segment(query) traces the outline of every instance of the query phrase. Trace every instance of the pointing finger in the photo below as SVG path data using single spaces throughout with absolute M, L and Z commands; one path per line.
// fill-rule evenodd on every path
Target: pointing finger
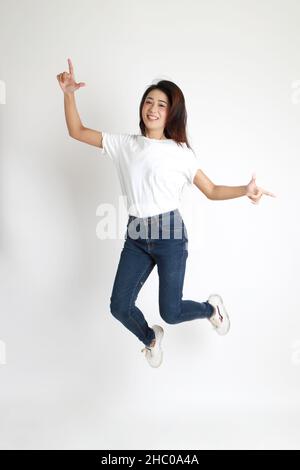
M 68 58 L 69 70 L 69 71 L 72 76 L 74 72 L 73 65 L 70 58 Z
M 263 193 L 266 195 L 273 196 L 271 197 L 275 197 L 277 196 L 273 193 L 269 191 L 263 190 Z

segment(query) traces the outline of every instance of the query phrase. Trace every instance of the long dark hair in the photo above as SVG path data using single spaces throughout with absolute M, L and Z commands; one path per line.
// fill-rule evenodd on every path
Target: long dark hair
M 187 147 L 192 150 L 187 138 L 186 131 L 187 115 L 184 96 L 181 90 L 174 82 L 167 80 L 161 80 L 154 84 L 150 85 L 143 94 L 139 108 L 139 113 L 140 119 L 139 126 L 143 136 L 146 136 L 146 128 L 142 118 L 142 109 L 148 93 L 155 89 L 159 89 L 167 95 L 169 102 L 169 108 L 164 131 L 166 138 L 174 140 L 178 145 L 182 146 L 182 143 L 186 143 Z

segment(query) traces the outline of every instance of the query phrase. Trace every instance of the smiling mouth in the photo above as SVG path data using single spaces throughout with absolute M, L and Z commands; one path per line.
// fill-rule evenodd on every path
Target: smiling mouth
M 147 119 L 152 121 L 160 119 L 158 118 L 157 118 L 147 115 Z

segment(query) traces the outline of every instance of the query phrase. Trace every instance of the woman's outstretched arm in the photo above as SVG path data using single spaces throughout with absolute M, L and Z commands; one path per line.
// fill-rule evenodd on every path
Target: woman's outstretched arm
M 223 200 L 235 198 L 243 196 L 248 196 L 251 200 L 252 203 L 257 204 L 263 194 L 271 196 L 276 198 L 275 194 L 274 194 L 261 188 L 256 185 L 256 177 L 253 173 L 252 178 L 248 185 L 237 186 L 233 186 L 215 185 L 204 173 L 201 169 L 198 169 L 193 182 L 206 196 L 209 200 Z

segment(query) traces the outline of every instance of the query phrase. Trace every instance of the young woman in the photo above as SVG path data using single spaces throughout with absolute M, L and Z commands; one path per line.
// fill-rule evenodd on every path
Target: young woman
M 128 207 L 128 220 L 123 248 L 121 253 L 110 300 L 110 312 L 145 345 L 143 351 L 151 367 L 160 367 L 163 358 L 162 343 L 164 331 L 160 325 L 154 325 L 150 328 L 142 312 L 135 304 L 139 291 L 153 269 L 157 265 L 159 280 L 159 308 L 161 317 L 170 324 L 205 318 L 209 320 L 218 334 L 224 335 L 229 331 L 230 321 L 221 296 L 217 294 L 210 295 L 207 301 L 182 300 L 186 261 L 188 254 L 188 238 L 186 228 L 178 208 L 182 189 L 185 184 L 195 184 L 207 198 L 213 200 L 229 199 L 247 195 L 253 204 L 257 204 L 263 194 L 275 197 L 275 195 L 257 186 L 254 174 L 248 185 L 238 186 L 224 186 L 216 185 L 201 171 L 199 161 L 188 143 L 186 132 L 186 123 L 187 115 L 183 93 L 175 83 L 167 80 L 162 80 L 148 87 L 142 97 L 139 109 L 141 134 L 111 134 L 90 129 L 83 126 L 76 108 L 74 92 L 86 84 L 76 82 L 72 62 L 68 58 L 69 72 L 58 73 L 57 78 L 64 95 L 64 108 L 69 135 L 75 139 L 100 148 L 102 153 L 110 157 L 114 163 L 117 170 L 123 192 L 127 199 Z

